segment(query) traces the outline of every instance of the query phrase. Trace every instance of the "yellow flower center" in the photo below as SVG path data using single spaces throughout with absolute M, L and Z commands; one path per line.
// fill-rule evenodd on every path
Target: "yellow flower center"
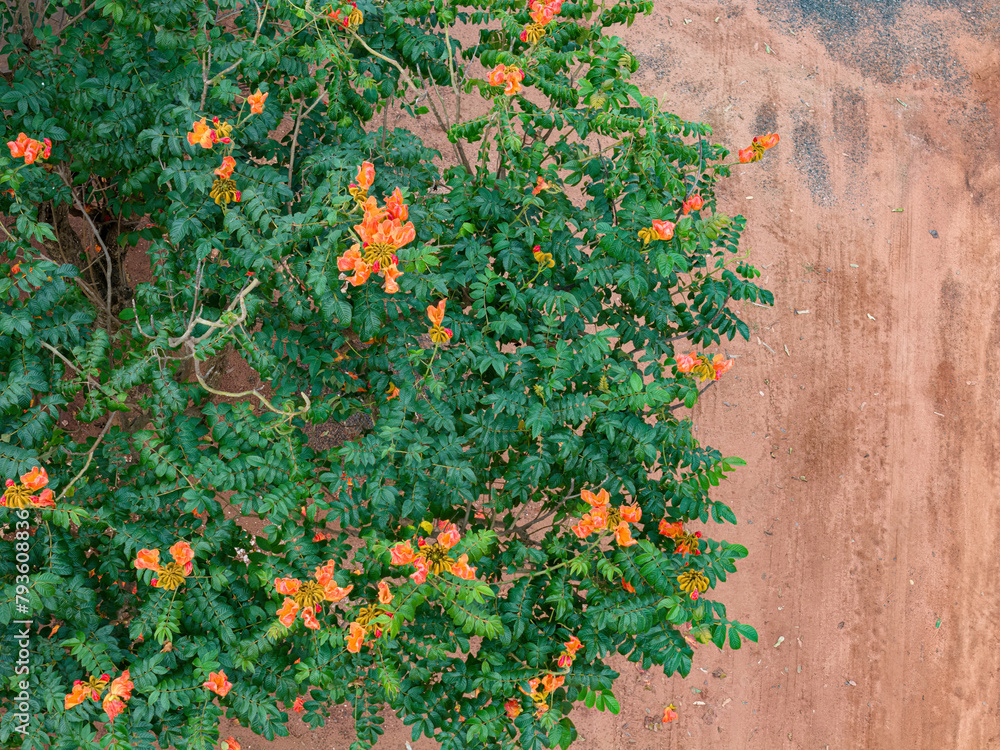
M 526 39 L 530 44 L 535 44 L 546 35 L 546 30 L 543 25 L 536 23 L 532 23 L 525 27 Z
M 175 562 L 171 562 L 161 568 L 157 573 L 158 583 L 158 587 L 170 591 L 177 589 L 182 584 L 186 577 L 183 566 Z
M 31 506 L 31 500 L 32 492 L 22 484 L 17 484 L 12 486 L 5 488 L 4 496 L 6 500 L 6 507 L 13 509 L 25 508 Z
M 435 325 L 430 329 L 429 334 L 432 342 L 436 344 L 443 344 L 449 341 L 450 337 L 443 327 L 439 325 Z
M 239 191 L 234 180 L 230 179 L 216 179 L 210 192 L 210 197 L 214 200 L 217 205 L 225 205 L 235 200 L 236 196 Z
M 316 582 L 309 581 L 301 585 L 297 594 L 293 597 L 296 603 L 303 609 L 311 607 L 325 600 L 325 592 L 323 586 Z
M 607 513 L 607 527 L 610 529 L 614 529 L 622 521 L 620 509 L 616 507 L 609 507 Z
M 392 263 L 392 257 L 396 249 L 391 243 L 370 243 L 365 249 L 364 260 L 371 265 L 378 262 L 382 268 Z
M 357 617 L 356 622 L 367 629 L 368 625 L 380 614 L 383 612 L 380 608 L 372 606 L 362 606 Z
M 455 560 L 448 555 L 448 550 L 438 543 L 434 543 L 423 548 L 420 555 L 427 561 L 433 574 L 439 574 L 450 570 Z

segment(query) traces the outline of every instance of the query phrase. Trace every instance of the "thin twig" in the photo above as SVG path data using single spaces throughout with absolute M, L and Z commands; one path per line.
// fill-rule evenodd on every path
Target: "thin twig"
M 712 379 L 708 384 L 698 391 L 699 396 L 702 394 L 718 381 Z M 674 411 L 684 406 L 683 402 L 675 405 L 667 408 L 667 411 Z
M 82 468 L 65 487 L 56 499 L 56 503 L 63 498 L 69 490 L 84 474 L 91 464 L 94 453 L 114 422 L 118 412 L 112 412 L 106 424 L 93 445 L 86 453 L 87 458 Z
M 53 36 L 59 36 L 67 29 L 87 14 L 95 7 L 96 3 L 92 3 L 85 8 L 78 14 L 71 19 L 57 31 L 53 31 Z

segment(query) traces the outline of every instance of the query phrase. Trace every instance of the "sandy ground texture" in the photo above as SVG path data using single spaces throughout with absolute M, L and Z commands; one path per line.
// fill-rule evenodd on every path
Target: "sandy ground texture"
M 750 548 L 751 555 L 720 592 L 732 616 L 757 627 L 761 642 L 734 652 L 700 646 L 690 678 L 666 677 L 619 659 L 619 717 L 581 709 L 572 713 L 583 738 L 573 747 L 618 750 L 710 748 L 822 749 L 1000 748 L 997 555 L 1000 512 L 998 383 L 1000 215 L 1000 15 L 995 6 L 964 0 L 767 0 L 719 3 L 690 1 L 658 4 L 658 8 L 622 33 L 641 62 L 638 84 L 684 118 L 711 123 L 717 139 L 735 151 L 759 133 L 776 130 L 782 139 L 761 164 L 738 167 L 720 191 L 719 211 L 748 216 L 745 245 L 776 298 L 775 309 L 745 308 L 752 340 L 725 346 L 738 362 L 725 383 L 708 391 L 693 412 L 700 440 L 750 464 L 716 492 L 740 517 L 739 527 L 713 532 Z M 353 739 L 349 710 L 341 708 L 328 726 L 313 732 L 293 720 L 291 737 L 268 743 L 233 727 L 246 750 L 345 750 Z M 406 749 L 410 731 L 389 716 L 379 750 Z M 672 701 L 680 718 L 666 727 L 652 723 Z M 424 738 L 412 750 L 435 747 Z

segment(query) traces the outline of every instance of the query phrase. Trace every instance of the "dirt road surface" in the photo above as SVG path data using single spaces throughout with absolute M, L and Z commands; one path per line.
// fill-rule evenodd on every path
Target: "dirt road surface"
M 761 0 L 755 2 L 658 2 L 656 12 L 622 33 L 641 62 L 638 85 L 685 119 L 707 122 L 734 153 L 761 132 L 779 131 L 782 141 L 760 164 L 740 166 L 720 191 L 719 210 L 749 218 L 744 244 L 777 300 L 774 309 L 744 308 L 752 340 L 725 346 L 738 360 L 727 381 L 707 392 L 693 413 L 702 442 L 749 461 L 718 493 L 739 515 L 739 526 L 712 534 L 747 546 L 752 554 L 719 593 L 733 617 L 757 626 L 761 641 L 734 652 L 701 646 L 689 679 L 644 672 L 620 659 L 619 717 L 579 708 L 572 716 L 584 738 L 573 747 L 614 750 L 740 749 L 1000 749 L 1000 602 L 995 586 L 1000 574 L 1000 409 L 996 395 L 1000 379 L 1000 12 L 995 5 L 959 0 Z M 291 737 L 270 744 L 234 729 L 244 748 L 345 750 L 353 738 L 349 713 L 338 713 L 337 722 L 313 733 L 297 723 Z M 389 716 L 379 750 L 404 750 L 410 731 Z M 643 725 L 673 702 L 680 718 L 654 732 Z M 434 747 L 423 739 L 412 750 Z

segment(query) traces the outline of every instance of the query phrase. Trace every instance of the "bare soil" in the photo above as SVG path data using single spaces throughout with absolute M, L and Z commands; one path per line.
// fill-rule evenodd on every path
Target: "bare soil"
M 760 643 L 735 652 L 700 646 L 690 678 L 670 677 L 618 660 L 620 716 L 578 709 L 579 748 L 635 750 L 698 748 L 807 749 L 1000 748 L 997 555 L 1000 539 L 1000 406 L 1000 294 L 998 288 L 1000 201 L 1000 15 L 995 6 L 968 0 L 761 0 L 755 3 L 691 1 L 659 4 L 654 15 L 621 32 L 640 61 L 639 86 L 685 119 L 707 122 L 734 153 L 755 135 L 776 130 L 782 141 L 760 164 L 738 167 L 720 191 L 719 210 L 749 218 L 744 244 L 777 300 L 773 310 L 748 306 L 741 312 L 752 328 L 751 340 L 724 346 L 738 360 L 728 379 L 706 393 L 693 412 L 700 440 L 750 464 L 717 491 L 741 517 L 738 527 L 713 532 L 748 546 L 752 554 L 720 592 L 731 616 L 758 627 Z M 247 750 L 345 749 L 354 738 L 349 709 L 340 708 L 334 721 L 314 732 L 294 723 L 291 737 L 266 743 L 238 727 L 231 730 Z M 378 749 L 404 750 L 410 731 L 390 715 Z M 652 723 L 672 701 L 680 718 L 668 726 Z M 440 139 L 429 115 L 425 133 Z M 435 747 L 424 738 L 412 750 Z

